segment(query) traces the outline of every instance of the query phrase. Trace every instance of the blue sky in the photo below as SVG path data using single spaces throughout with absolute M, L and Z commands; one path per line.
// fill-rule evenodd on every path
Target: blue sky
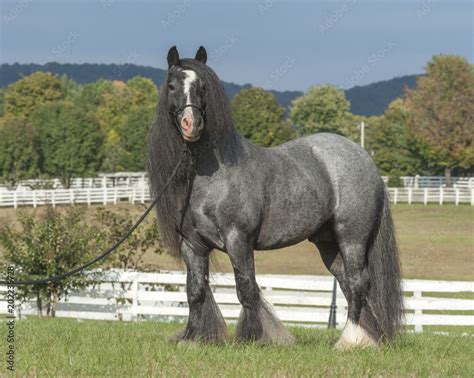
M 219 1 L 180 0 L 176 1 L 86 0 L 53 1 L 39 0 L 1 0 L 1 63 L 23 62 L 44 63 L 49 61 L 107 63 L 131 63 L 166 68 L 166 54 L 170 46 L 176 44 L 182 56 L 191 57 L 201 43 L 207 48 L 210 64 L 223 80 L 242 84 L 249 83 L 269 89 L 305 90 L 314 84 L 330 83 L 343 88 L 366 84 L 403 75 L 423 72 L 423 67 L 433 54 L 448 53 L 463 55 L 473 63 L 473 2 L 461 0 L 417 0 L 377 1 L 348 0 L 338 1 L 277 1 L 273 0 Z

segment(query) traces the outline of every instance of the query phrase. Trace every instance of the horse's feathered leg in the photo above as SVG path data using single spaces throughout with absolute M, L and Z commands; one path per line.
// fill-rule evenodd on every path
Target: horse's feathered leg
M 209 284 L 209 251 L 198 250 L 194 250 L 186 241 L 182 241 L 180 246 L 181 252 L 187 268 L 187 282 L 186 286 L 189 309 L 188 323 L 184 331 L 177 335 L 174 340 L 178 342 L 182 340 L 189 340 L 211 342 L 224 342 L 227 338 L 227 330 L 225 321 L 214 299 Z
M 294 338 L 277 317 L 270 304 L 265 301 L 258 287 L 255 276 L 254 257 L 254 252 L 251 244 L 246 239 L 244 234 L 233 232 L 231 237 L 227 240 L 228 251 L 234 271 L 235 275 L 237 294 L 240 302 L 243 306 L 237 327 L 236 336 L 236 341 L 255 341 L 261 343 L 267 343 L 284 345 L 293 343 Z
M 336 348 L 344 350 L 356 346 L 366 347 L 377 345 L 378 339 L 374 329 L 368 328 L 373 322 L 364 323 L 364 319 L 371 313 L 368 307 L 367 299 L 369 288 L 369 274 L 365 256 L 366 247 L 366 243 L 341 243 L 340 247 L 344 262 L 344 277 L 345 295 L 348 302 L 348 316 L 347 321 L 340 339 L 336 344 Z

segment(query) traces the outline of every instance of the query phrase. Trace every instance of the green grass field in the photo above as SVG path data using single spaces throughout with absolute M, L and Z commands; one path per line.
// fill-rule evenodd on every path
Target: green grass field
M 231 343 L 221 346 L 204 345 L 191 343 L 176 345 L 167 340 L 184 325 L 173 323 L 167 324 L 151 322 L 137 323 L 82 321 L 63 319 L 30 319 L 16 323 L 16 376 L 23 376 L 240 376 L 440 376 L 474 376 L 474 361 L 471 356 L 474 349 L 474 338 L 455 335 L 445 336 L 426 333 L 418 335 L 402 333 L 392 345 L 373 350 L 358 350 L 347 352 L 337 352 L 331 348 L 339 336 L 339 331 L 316 330 L 296 328 L 291 329 L 297 338 L 296 344 L 288 347 L 265 346 L 248 344 L 236 345 Z M 5 373 L 3 358 L 1 372 Z
M 403 275 L 407 278 L 458 280 L 474 280 L 474 207 L 465 205 L 461 206 L 447 205 L 415 205 L 399 204 L 392 208 L 399 243 Z M 329 274 L 323 263 L 315 246 L 309 242 L 305 241 L 294 246 L 274 251 L 256 252 L 256 268 L 258 273 L 293 274 Z M 185 270 L 184 264 L 167 255 L 156 255 L 151 253 L 146 256 L 145 261 L 151 269 Z M 221 253 L 215 251 L 213 261 L 213 270 L 233 272 L 228 257 Z M 4 224 L 15 224 L 18 211 L 14 209 L 0 209 L 0 227 Z M 130 209 L 133 217 L 138 218 L 143 211 L 143 206 L 125 204 L 107 206 L 108 209 L 123 207 Z M 88 217 L 96 210 L 97 206 L 93 206 L 88 209 Z M 25 208 L 24 211 L 35 211 L 30 208 Z

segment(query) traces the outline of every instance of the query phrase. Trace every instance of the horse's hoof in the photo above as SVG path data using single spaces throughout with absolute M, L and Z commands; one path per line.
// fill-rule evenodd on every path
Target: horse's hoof
M 377 347 L 378 343 L 368 334 L 366 330 L 359 325 L 355 324 L 349 320 L 345 326 L 341 336 L 337 342 L 334 347 L 337 350 L 342 351 L 346 351 L 355 348 L 370 348 Z

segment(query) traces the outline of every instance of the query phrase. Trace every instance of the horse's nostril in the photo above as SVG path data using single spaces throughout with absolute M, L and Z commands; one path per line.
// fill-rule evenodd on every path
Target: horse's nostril
M 182 118 L 181 125 L 186 131 L 192 127 L 192 123 L 193 123 L 191 118 L 186 116 Z

